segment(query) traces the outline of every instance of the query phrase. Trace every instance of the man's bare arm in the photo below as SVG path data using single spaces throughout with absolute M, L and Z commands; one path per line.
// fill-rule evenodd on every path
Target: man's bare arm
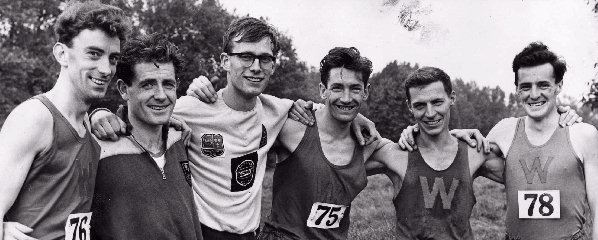
M 482 176 L 492 180 L 499 183 L 504 184 L 504 175 L 505 161 L 502 153 L 496 144 L 490 142 L 490 146 L 491 152 L 484 154 L 484 162 L 478 171 L 476 176 Z
M 0 131 L 0 153 L 2 157 L 0 161 L 0 190 L 0 218 L 3 219 L 8 210 L 13 204 L 19 193 L 35 157 L 41 153 L 49 149 L 52 139 L 53 120 L 50 113 L 41 102 L 34 100 L 30 100 L 20 105 L 11 112 Z M 18 224 L 10 223 L 4 223 L 0 228 L 0 236 L 10 236 L 22 234 L 24 232 L 18 229 Z
M 596 214 L 598 210 L 598 130 L 594 127 L 588 124 L 580 123 L 571 128 L 570 134 L 573 147 L 576 151 L 576 152 L 582 159 L 584 167 L 586 192 L 593 218 L 593 224 L 592 229 L 594 233 L 598 233 L 598 214 Z

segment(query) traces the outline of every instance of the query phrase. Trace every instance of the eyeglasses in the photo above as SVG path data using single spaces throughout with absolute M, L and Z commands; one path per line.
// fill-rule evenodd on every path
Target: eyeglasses
M 227 55 L 232 56 L 237 56 L 244 67 L 249 67 L 254 63 L 256 58 L 259 59 L 259 63 L 262 69 L 263 68 L 272 68 L 276 59 L 276 57 L 269 55 L 257 55 L 247 52 L 243 52 L 241 53 L 227 53 Z

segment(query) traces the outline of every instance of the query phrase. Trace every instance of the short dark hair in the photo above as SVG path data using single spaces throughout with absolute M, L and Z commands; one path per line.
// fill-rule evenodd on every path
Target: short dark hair
M 113 37 L 117 36 L 122 42 L 125 41 L 127 35 L 131 30 L 131 25 L 129 20 L 121 9 L 117 7 L 93 1 L 81 2 L 73 1 L 68 3 L 67 7 L 58 17 L 54 26 L 54 32 L 57 38 L 57 41 L 65 44 L 70 47 L 72 46 L 72 39 L 76 37 L 80 32 L 86 29 L 92 30 L 99 29 L 105 32 L 108 36 Z
M 515 57 L 512 64 L 512 68 L 515 76 L 515 86 L 518 86 L 518 70 L 522 67 L 532 67 L 541 65 L 549 62 L 552 66 L 554 71 L 555 83 L 561 82 L 566 71 L 566 63 L 563 59 L 559 57 L 553 52 L 548 49 L 548 47 L 541 42 L 532 42 L 519 53 Z
M 232 43 L 234 38 L 241 37 L 237 42 L 257 42 L 261 40 L 265 37 L 269 37 L 272 43 L 272 51 L 275 57 L 277 55 L 280 49 L 278 38 L 278 33 L 273 27 L 266 23 L 258 19 L 250 17 L 246 17 L 233 20 L 226 31 L 223 36 L 223 52 L 227 53 L 231 53 L 232 49 Z
M 372 72 L 372 62 L 367 58 L 361 56 L 359 51 L 354 47 L 335 47 L 329 51 L 327 55 L 321 60 L 320 65 L 321 82 L 326 86 L 330 76 L 330 70 L 334 68 L 343 68 L 355 71 L 361 74 L 362 80 L 366 86 L 370 76 Z
M 409 89 L 413 87 L 422 87 L 438 81 L 442 83 L 444 88 L 445 92 L 450 96 L 452 92 L 452 84 L 449 75 L 442 70 L 438 68 L 432 67 L 424 67 L 419 69 L 418 69 L 409 75 L 406 80 L 404 86 L 408 101 L 412 101 L 411 100 Z
M 184 59 L 176 46 L 172 43 L 163 35 L 154 33 L 149 35 L 141 34 L 128 40 L 123 47 L 121 58 L 118 62 L 115 77 L 122 79 L 130 87 L 135 74 L 134 68 L 137 63 L 168 63 L 172 62 L 175 70 L 175 75 L 179 75 L 184 63 Z

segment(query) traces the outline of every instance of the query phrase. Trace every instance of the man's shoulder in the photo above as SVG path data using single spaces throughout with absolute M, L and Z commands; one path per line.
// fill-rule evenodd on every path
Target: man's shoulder
M 51 131 L 54 120 L 52 114 L 48 108 L 40 101 L 35 99 L 30 99 L 20 104 L 11 111 L 7 118 L 3 127 L 8 127 L 15 128 L 26 129 L 30 130 L 35 129 L 42 131 Z
M 516 128 L 517 125 L 520 118 L 510 117 L 509 118 L 505 118 L 499 121 L 494 127 L 495 128 L 503 130 L 513 129 Z
M 267 94 L 259 94 L 258 97 L 262 105 L 265 109 L 286 109 L 287 113 L 291 106 L 292 106 L 294 102 L 292 100 L 283 98 L 278 98 L 278 97 Z
M 592 125 L 587 123 L 578 123 L 568 127 L 570 128 L 569 129 L 570 133 L 572 139 L 581 140 L 576 142 L 587 142 L 584 140 L 588 140 L 594 139 L 598 137 L 598 131 L 595 126 Z
M 100 159 L 104 159 L 110 157 L 119 155 L 132 154 L 138 154 L 143 153 L 143 150 L 138 147 L 127 137 L 120 137 L 117 141 L 105 140 L 97 140 L 98 144 L 100 145 L 101 149 Z

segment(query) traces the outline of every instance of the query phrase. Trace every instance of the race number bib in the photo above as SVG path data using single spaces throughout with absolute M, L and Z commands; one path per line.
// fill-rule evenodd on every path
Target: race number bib
M 325 229 L 334 228 L 338 228 L 341 221 L 344 215 L 347 206 L 316 202 L 312 206 L 310 214 L 307 220 L 307 226 L 310 227 Z
M 560 190 L 536 190 L 534 191 L 518 191 L 518 198 L 519 218 L 544 219 L 556 219 L 560 218 Z
M 92 213 L 90 212 L 88 213 L 84 213 L 70 214 L 66 222 L 65 229 L 65 240 L 90 240 L 90 231 L 91 229 L 90 224 Z

